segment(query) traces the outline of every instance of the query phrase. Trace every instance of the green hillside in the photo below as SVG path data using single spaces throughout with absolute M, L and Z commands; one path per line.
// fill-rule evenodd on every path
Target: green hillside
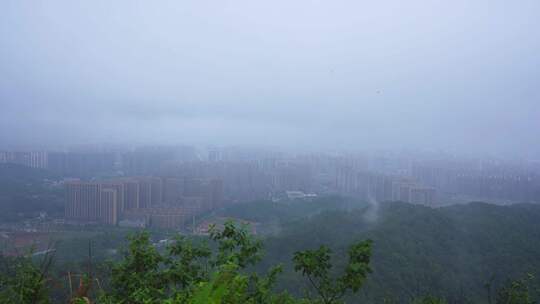
M 281 233 L 265 240 L 266 257 L 263 261 L 261 269 L 280 262 L 285 262 L 287 267 L 281 286 L 294 290 L 301 290 L 299 277 L 294 274 L 287 260 L 295 251 L 316 247 L 320 244 L 328 244 L 339 256 L 344 257 L 346 245 L 357 240 L 372 239 L 374 243 L 372 266 L 374 271 L 358 298 L 368 303 L 380 303 L 385 298 L 404 302 L 420 295 L 430 294 L 444 297 L 451 303 L 462 303 L 467 299 L 479 304 L 487 299 L 484 283 L 493 278 L 493 285 L 500 286 L 508 279 L 520 278 L 524 273 L 540 274 L 540 205 L 517 205 L 504 207 L 481 203 L 475 203 L 436 209 L 402 203 L 383 203 L 379 208 L 377 222 L 366 221 L 366 208 L 349 211 L 327 211 L 312 217 L 294 221 L 284 226 Z M 337 268 L 345 261 L 339 258 L 334 261 Z

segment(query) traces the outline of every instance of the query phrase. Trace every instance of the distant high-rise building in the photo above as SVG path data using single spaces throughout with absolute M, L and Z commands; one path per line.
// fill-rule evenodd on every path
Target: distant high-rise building
M 66 195 L 65 216 L 67 220 L 73 220 L 81 222 L 100 222 L 112 225 L 116 225 L 119 213 L 119 202 L 118 198 L 123 196 L 121 184 L 113 183 L 109 183 L 105 184 L 89 182 L 77 182 L 70 182 L 66 184 Z
M 183 146 L 160 146 L 156 147 L 141 147 L 131 152 L 125 153 L 122 157 L 122 164 L 124 169 L 128 174 L 137 175 L 150 175 L 159 173 L 168 163 L 179 161 L 191 161 L 197 159 L 197 156 L 193 147 Z
M 137 180 L 139 184 L 139 208 L 149 208 L 152 204 L 152 185 L 150 180 L 146 178 L 140 178 Z
M 207 210 L 220 207 L 222 205 L 223 197 L 223 181 L 216 179 L 186 179 L 184 182 L 184 197 L 199 197 L 203 198 L 203 202 L 201 208 Z
M 32 152 L 28 152 L 28 162 L 24 164 L 28 166 L 34 168 L 44 169 L 48 167 L 48 156 L 47 152 L 43 151 L 34 151 Z
M 392 177 L 383 174 L 366 171 L 357 171 L 349 167 L 345 167 L 337 169 L 336 180 L 336 188 L 341 192 L 359 197 L 363 199 L 373 199 L 377 201 L 389 201 L 395 199 L 393 195 L 393 186 L 394 182 Z
M 420 204 L 429 206 L 433 206 L 435 201 L 435 188 L 422 186 L 412 181 L 396 181 L 393 185 L 393 200 L 416 204 Z
M 0 163 L 8 163 L 9 157 L 9 152 L 5 151 L 0 151 Z
M 433 206 L 435 198 L 435 190 L 434 188 L 426 187 L 418 187 L 411 189 L 411 195 L 410 193 L 411 200 L 410 202 L 415 204 L 419 204 L 429 206 Z
M 311 172 L 311 168 L 308 164 L 300 163 L 286 162 L 279 164 L 273 173 L 272 186 L 275 191 L 297 190 L 301 190 L 307 192 L 311 190 L 312 176 Z
M 13 152 L 9 151 L 0 152 L 0 163 L 12 163 L 22 165 L 28 167 L 35 168 L 44 169 L 48 167 L 48 153 L 45 151 L 17 151 Z
M 123 211 L 137 209 L 140 207 L 139 198 L 140 186 L 138 182 L 133 180 L 125 180 L 124 182 L 123 180 L 124 188 L 124 204 Z
M 50 170 L 59 174 L 74 177 L 90 177 L 100 173 L 110 172 L 114 171 L 116 155 L 114 153 L 96 152 L 89 153 L 73 152 L 48 152 L 47 166 Z
M 161 204 L 163 201 L 163 181 L 161 178 L 155 177 L 151 177 L 149 178 L 151 185 L 151 204 L 155 206 Z
M 218 179 L 212 179 L 211 181 L 210 179 L 211 194 L 212 208 L 218 208 L 223 207 L 223 201 L 224 203 L 223 196 L 223 181 Z
M 166 178 L 164 184 L 164 203 L 171 205 L 176 205 L 180 204 L 182 198 L 184 185 L 184 180 L 179 178 Z
M 65 215 L 67 219 L 87 221 L 95 221 L 99 220 L 99 205 L 101 189 L 101 185 L 97 183 L 74 182 L 66 183 L 66 200 Z
M 120 219 L 127 220 L 144 217 L 147 224 L 151 220 L 155 221 L 154 227 L 176 227 L 185 221 L 185 217 L 195 215 L 203 211 L 221 207 L 223 199 L 223 182 L 218 179 L 164 179 L 156 177 L 135 177 L 95 182 L 87 182 L 75 181 L 66 183 L 66 203 L 65 212 L 67 221 L 90 222 L 100 222 L 116 226 Z M 166 210 L 175 211 L 174 215 L 168 214 Z M 166 193 L 166 201 L 164 201 L 164 190 L 169 189 Z
M 220 161 L 221 159 L 220 151 L 216 150 L 210 150 L 208 154 L 208 159 L 211 163 L 212 162 Z
M 118 221 L 118 212 L 117 189 L 102 189 L 100 194 L 99 211 L 99 217 L 101 222 L 107 224 L 112 225 L 116 225 Z
M 118 212 L 121 213 L 125 210 L 126 205 L 125 194 L 125 190 L 126 186 L 124 183 L 116 181 L 117 182 L 111 182 L 103 183 L 102 189 L 112 189 L 116 191 L 116 197 Z

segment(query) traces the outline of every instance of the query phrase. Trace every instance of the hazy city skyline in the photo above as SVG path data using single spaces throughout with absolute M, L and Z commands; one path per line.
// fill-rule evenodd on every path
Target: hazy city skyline
M 159 2 L 106 1 L 76 2 L 67 1 L 25 2 L 7 0 L 0 4 L 0 142 L 3 147 L 60 145 L 105 142 L 130 142 L 156 144 L 190 143 L 267 145 L 297 149 L 428 149 L 539 157 L 540 151 L 537 134 L 540 129 L 539 71 L 540 59 L 540 22 L 538 1 L 386 1 L 371 3 L 352 1 L 229 1 Z

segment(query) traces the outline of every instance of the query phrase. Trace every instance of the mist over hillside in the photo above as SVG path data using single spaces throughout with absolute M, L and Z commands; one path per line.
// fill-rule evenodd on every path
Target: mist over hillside
M 540 304 L 540 69 L 540 0 L 370 1 L 338 0 L 110 1 L 33 1 L 1 0 L 0 5 L 0 304 L 210 304 L 351 304 Z
M 403 303 L 420 296 L 429 294 L 445 298 L 451 303 L 462 303 L 467 300 L 476 303 L 487 303 L 485 283 L 491 281 L 497 286 L 502 285 L 510 278 L 518 278 L 525 273 L 538 275 L 540 250 L 540 205 L 523 204 L 504 207 L 483 203 L 477 203 L 433 209 L 396 202 L 381 204 L 377 222 L 364 219 L 368 204 L 356 203 L 361 207 L 348 211 L 341 206 L 328 206 L 329 210 L 305 218 L 294 218 L 283 224 L 283 228 L 278 234 L 265 238 L 265 257 L 260 269 L 279 263 L 285 263 L 286 270 L 282 288 L 301 290 L 303 286 L 299 276 L 292 271 L 292 266 L 286 259 L 295 251 L 316 247 L 320 244 L 328 244 L 337 255 L 335 259 L 336 267 L 343 267 L 346 246 L 355 240 L 370 239 L 374 240 L 373 272 L 362 292 L 350 302 L 380 303 L 385 298 Z M 237 211 L 237 215 L 249 220 L 256 220 L 259 215 L 254 209 L 252 215 Z M 275 210 L 285 210 L 290 208 L 274 205 Z M 260 214 L 269 214 L 269 210 L 263 209 Z

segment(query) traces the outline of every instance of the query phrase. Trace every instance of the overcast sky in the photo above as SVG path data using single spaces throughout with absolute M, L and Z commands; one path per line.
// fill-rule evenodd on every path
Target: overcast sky
M 508 153 L 527 156 L 538 155 L 540 147 L 540 1 L 536 0 L 413 0 L 343 1 L 339 0 L 205 1 L 36 1 L 2 0 L 0 4 L 0 147 L 115 142 L 246 144 L 318 149 L 420 149 Z

